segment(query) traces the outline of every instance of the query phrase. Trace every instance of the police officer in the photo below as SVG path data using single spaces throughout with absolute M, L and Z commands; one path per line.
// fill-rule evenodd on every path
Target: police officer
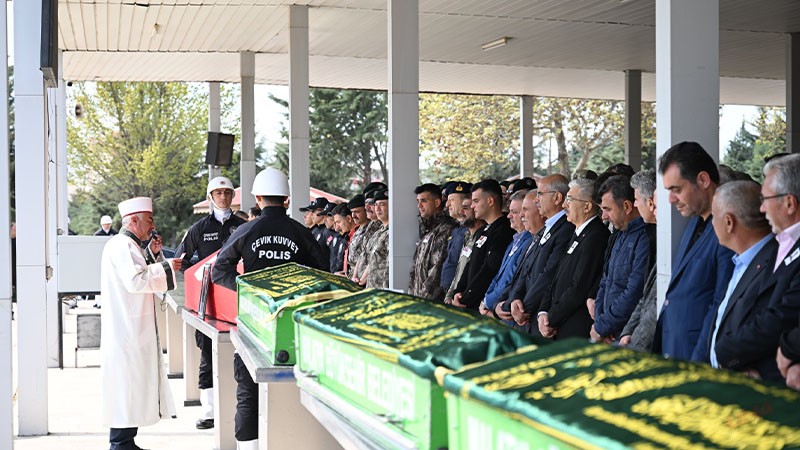
M 181 266 L 182 271 L 190 266 L 193 255 L 197 253 L 199 260 L 204 259 L 221 248 L 224 243 L 235 230 L 246 221 L 233 214 L 230 208 L 234 195 L 234 187 L 228 178 L 219 176 L 210 180 L 207 186 L 207 196 L 210 208 L 210 214 L 197 221 L 187 232 L 182 241 L 176 249 L 176 255 L 184 254 Z M 212 340 L 196 329 L 195 333 L 196 345 L 201 351 L 198 385 L 200 392 L 202 415 L 196 422 L 196 429 L 208 429 L 214 427 L 213 381 L 212 360 Z
M 328 252 L 330 271 L 334 273 L 341 270 L 342 265 L 343 249 L 341 254 L 337 253 L 340 249 L 342 236 L 336 229 L 332 212 L 336 208 L 337 204 L 329 201 L 323 209 L 317 215 L 322 217 L 324 226 L 325 227 L 322 232 Z
M 282 172 L 273 168 L 266 168 L 257 175 L 253 182 L 252 193 L 262 211 L 259 218 L 241 226 L 221 250 L 212 271 L 212 281 L 235 291 L 237 274 L 236 266 L 241 258 L 246 273 L 290 262 L 294 262 L 322 270 L 328 270 L 328 262 L 311 233 L 306 227 L 287 216 L 284 204 L 289 194 L 288 179 Z M 258 386 L 253 380 L 239 355 L 234 355 L 234 376 L 237 382 L 237 409 L 235 419 L 235 434 L 238 448 L 244 450 L 258 450 Z

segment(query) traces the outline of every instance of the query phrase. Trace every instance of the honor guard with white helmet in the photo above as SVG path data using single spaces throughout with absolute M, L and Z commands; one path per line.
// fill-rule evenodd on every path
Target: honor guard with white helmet
M 210 180 L 207 186 L 207 198 L 209 202 L 210 213 L 198 221 L 189 229 L 176 250 L 176 255 L 184 254 L 182 265 L 182 271 L 188 268 L 195 253 L 200 261 L 204 259 L 221 248 L 224 243 L 234 231 L 246 221 L 232 213 L 231 205 L 235 192 L 232 182 L 226 177 L 219 176 Z M 202 417 L 195 422 L 198 429 L 206 429 L 214 427 L 213 380 L 212 359 L 211 355 L 212 345 L 211 339 L 199 331 L 195 332 L 196 343 L 201 352 L 198 384 L 202 409 Z
M 236 291 L 237 264 L 242 259 L 245 273 L 292 262 L 323 270 L 329 270 L 328 261 L 308 228 L 287 216 L 285 203 L 289 194 L 288 179 L 282 172 L 273 168 L 266 168 L 257 175 L 253 182 L 252 192 L 261 211 L 260 217 L 241 226 L 221 250 L 212 271 L 212 282 Z M 238 449 L 256 450 L 258 446 L 258 385 L 254 382 L 241 358 L 235 353 L 234 360 L 234 376 L 237 382 L 237 409 L 235 419 L 235 435 Z
M 100 227 L 94 234 L 94 236 L 112 236 L 117 234 L 117 231 L 112 228 L 113 220 L 109 215 L 103 215 L 100 220 Z

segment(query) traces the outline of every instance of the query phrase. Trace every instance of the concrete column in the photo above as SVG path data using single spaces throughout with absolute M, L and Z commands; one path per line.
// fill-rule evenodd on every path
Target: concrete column
M 389 232 L 389 288 L 407 291 L 410 271 L 418 230 L 418 221 L 414 188 L 419 182 L 419 151 L 418 147 L 419 131 L 419 35 L 418 0 L 388 0 L 388 21 L 389 25 L 388 48 L 389 85 L 388 94 L 388 145 L 390 227 Z
M 533 148 L 532 144 L 533 128 L 532 118 L 533 100 L 532 96 L 524 95 L 519 97 L 520 111 L 520 177 L 533 177 Z
M 289 146 L 289 172 L 291 200 L 290 211 L 290 216 L 303 223 L 302 214 L 297 208 L 307 205 L 309 200 L 310 173 L 309 150 L 310 146 L 309 105 L 309 39 L 308 6 L 292 5 L 289 9 L 289 130 L 290 137 Z
M 699 142 L 716 161 L 719 157 L 719 116 L 719 0 L 710 0 L 699 2 L 692 0 L 656 0 L 656 76 L 657 140 L 658 158 L 673 145 L 686 140 Z M 663 187 L 663 179 L 658 175 L 657 189 L 658 217 L 658 253 L 657 257 L 658 307 L 660 311 L 671 275 L 673 253 L 679 243 L 686 222 L 668 202 L 668 193 Z
M 642 165 L 641 126 L 641 70 L 626 70 L 625 76 L 625 160 L 635 171 L 639 171 Z
M 215 132 L 221 132 L 221 119 L 220 96 L 220 82 L 209 82 L 209 120 L 208 131 Z M 221 169 L 219 166 L 209 165 L 208 169 L 209 175 L 209 181 L 214 178 L 221 175 Z
M 241 52 L 241 136 L 240 183 L 242 196 L 241 210 L 246 211 L 256 204 L 254 198 L 251 194 L 252 186 L 256 174 L 255 157 L 255 133 L 254 88 L 255 54 L 251 52 Z
M 46 231 L 47 203 L 47 186 L 48 160 L 46 126 L 47 111 L 42 73 L 39 69 L 41 14 L 41 1 L 14 2 L 15 106 L 15 148 L 21 150 L 16 152 L 16 173 L 25 175 L 16 177 L 16 190 L 17 246 L 26 250 L 17 253 L 18 343 L 18 412 L 19 436 L 45 435 L 48 431 L 47 326 L 41 317 L 46 317 L 47 305 L 47 235 Z
M 10 228 L 10 157 L 9 139 L 8 72 L 7 64 L 0 64 L 0 124 L 0 236 L 4 237 L 0 242 L 0 399 L 7 399 L 0 402 L 0 448 L 12 449 L 13 443 L 13 407 L 11 399 L 13 394 L 13 365 L 11 312 L 12 308 L 11 272 L 11 249 L 9 236 Z M 7 8 L 0 8 L 0 60 L 7 61 L 8 57 L 7 28 Z
M 786 38 L 786 151 L 792 153 L 796 153 L 800 152 L 800 85 L 794 86 L 796 84 L 800 83 L 800 33 L 789 33 Z M 798 105 L 798 112 L 795 111 L 794 105 Z
M 63 349 L 61 343 L 61 309 L 58 299 L 58 292 L 57 237 L 59 229 L 67 231 L 67 178 L 66 119 L 66 86 L 62 78 L 63 56 L 59 49 L 58 56 L 58 88 L 47 88 L 47 94 L 53 107 L 48 108 L 48 119 L 50 130 L 48 144 L 53 153 L 52 161 L 48 166 L 48 187 L 47 250 L 48 254 L 47 263 L 52 269 L 52 276 L 47 284 L 47 325 L 48 367 L 53 368 L 62 366 Z

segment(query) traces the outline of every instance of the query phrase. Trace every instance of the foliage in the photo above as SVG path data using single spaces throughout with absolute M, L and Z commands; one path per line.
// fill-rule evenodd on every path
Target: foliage
M 770 107 L 759 107 L 757 115 L 751 124 L 753 132 L 748 129 L 747 124 L 743 123 L 735 138 L 729 143 L 723 163 L 729 166 L 733 169 L 747 173 L 755 180 L 759 181 L 763 180 L 762 170 L 765 158 L 781 152 L 786 152 L 786 132 L 785 109 Z
M 388 115 L 385 92 L 350 90 L 322 89 L 310 89 L 309 107 L 310 137 L 310 182 L 313 187 L 347 198 L 353 193 L 352 187 L 362 187 L 377 177 L 374 173 L 375 165 L 380 172 L 380 179 L 388 180 L 387 149 L 387 129 Z M 269 163 L 275 167 L 288 172 L 289 160 L 288 131 L 284 122 L 281 132 L 282 142 L 277 143 Z M 288 121 L 288 102 L 270 95 L 271 100 L 287 108 L 284 118 Z
M 77 233 L 86 234 L 95 231 L 98 218 L 104 213 L 117 217 L 116 227 L 120 224 L 116 206 L 119 201 L 135 196 L 148 196 L 153 199 L 156 223 L 167 244 L 175 244 L 185 229 L 193 223 L 192 205 L 205 195 L 204 154 L 208 108 L 205 94 L 198 86 L 178 83 L 145 83 L 103 82 L 95 84 L 93 90 L 82 84 L 78 85 L 74 100 L 84 105 L 85 117 L 81 119 L 69 118 L 68 134 L 69 160 L 71 180 L 83 193 L 76 196 L 70 204 L 71 226 Z
M 519 137 L 519 110 L 518 101 L 515 97 L 499 96 L 445 94 L 421 94 L 419 103 L 420 153 L 430 168 L 425 174 L 427 179 L 422 181 L 440 182 L 446 179 L 461 179 L 475 181 L 486 178 L 504 179 L 518 171 Z

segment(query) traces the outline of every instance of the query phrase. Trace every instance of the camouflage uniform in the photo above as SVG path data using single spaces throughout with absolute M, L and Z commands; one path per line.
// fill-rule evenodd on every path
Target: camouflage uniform
M 348 278 L 352 278 L 359 258 L 363 250 L 363 248 L 366 242 L 365 235 L 366 237 L 366 231 L 372 222 L 370 222 L 365 225 L 357 228 L 349 244 L 347 252 L 347 272 L 346 274 Z
M 444 294 L 441 284 L 441 272 L 443 263 L 447 256 L 447 243 L 453 230 L 458 223 L 445 212 L 440 212 L 429 218 L 422 219 L 423 231 L 417 244 L 410 276 L 409 294 L 432 300 L 441 300 Z
M 356 264 L 352 265 L 354 272 L 356 265 L 359 265 L 359 273 L 355 274 L 360 280 L 364 273 L 368 265 L 368 260 L 372 245 L 372 239 L 377 231 L 382 227 L 382 223 L 379 221 L 371 221 L 364 227 L 364 231 L 361 240 L 360 248 L 355 258 Z
M 384 226 L 381 223 L 381 228 L 374 233 L 370 241 L 369 250 L 366 251 L 368 258 L 368 265 L 369 271 L 366 286 L 368 288 L 375 288 L 384 289 L 388 288 L 389 268 L 388 253 L 389 229 L 388 225 Z
M 445 302 L 448 303 L 452 301 L 455 294 L 455 290 L 462 275 L 469 261 L 472 249 L 477 237 L 478 232 L 482 228 L 480 228 L 473 233 L 469 229 L 465 228 L 465 232 L 466 236 L 464 242 L 459 258 L 455 276 L 445 296 Z

